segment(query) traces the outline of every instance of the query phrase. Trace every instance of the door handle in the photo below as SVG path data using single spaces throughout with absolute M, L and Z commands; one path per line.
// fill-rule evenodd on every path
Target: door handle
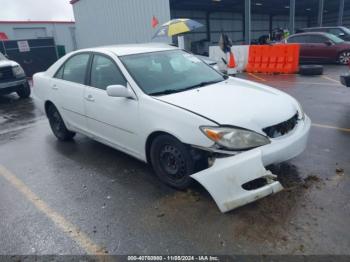
M 52 89 L 57 90 L 58 88 L 59 87 L 55 84 L 54 83 L 51 87 Z
M 91 102 L 95 100 L 94 99 L 92 95 L 90 94 L 85 97 L 86 100 Z

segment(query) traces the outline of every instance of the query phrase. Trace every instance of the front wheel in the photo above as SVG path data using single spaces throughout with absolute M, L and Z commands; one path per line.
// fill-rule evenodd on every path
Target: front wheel
M 153 142 L 151 146 L 150 154 L 151 160 L 152 165 L 158 177 L 165 183 L 175 188 L 180 189 L 184 189 L 188 187 L 191 183 L 193 179 L 189 176 L 194 173 L 195 165 L 190 153 L 186 145 L 185 145 L 175 138 L 169 135 L 159 135 Z
M 75 133 L 68 130 L 62 118 L 57 109 L 54 105 L 50 105 L 47 110 L 47 118 L 48 116 L 50 126 L 54 134 L 59 140 L 63 141 L 67 141 L 72 139 L 75 135 Z
M 338 58 L 338 62 L 343 65 L 348 65 L 350 61 L 350 50 L 346 51 L 344 51 L 339 54 Z
M 28 98 L 30 96 L 31 92 L 30 86 L 28 82 L 27 82 L 23 84 L 17 92 L 18 96 L 23 99 L 26 98 Z

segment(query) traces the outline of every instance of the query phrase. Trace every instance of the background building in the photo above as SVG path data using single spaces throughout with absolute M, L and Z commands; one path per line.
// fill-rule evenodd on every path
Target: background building
M 77 36 L 78 48 L 83 48 L 101 45 L 127 43 L 141 43 L 151 41 L 156 30 L 151 27 L 151 20 L 154 15 L 160 22 L 164 22 L 170 20 L 170 10 L 169 1 L 165 0 L 105 0 L 101 1 L 91 0 L 84 0 L 80 1 L 74 0 L 70 2 L 73 4 L 74 14 L 76 18 Z
M 72 0 L 76 23 L 78 48 L 109 44 L 147 42 L 152 41 L 152 37 L 156 30 L 151 27 L 151 20 L 154 14 L 161 24 L 172 18 L 186 17 L 195 19 L 206 26 L 186 36 L 188 46 L 194 51 L 200 53 L 210 45 L 217 44 L 221 33 L 225 33 L 236 43 L 249 43 L 263 35 L 270 34 L 274 28 L 287 28 L 292 33 L 298 28 L 321 25 L 350 25 L 350 13 L 346 10 L 350 2 L 349 0 L 232 0 L 126 0 L 106 0 L 102 1 L 92 0 Z
M 75 36 L 75 22 L 67 21 L 68 22 L 62 21 L 0 21 L 0 31 L 6 34 L 9 40 L 35 39 L 51 37 L 54 38 L 56 45 L 61 46 L 60 48 L 64 48 L 65 52 L 70 52 L 77 49 L 77 44 Z

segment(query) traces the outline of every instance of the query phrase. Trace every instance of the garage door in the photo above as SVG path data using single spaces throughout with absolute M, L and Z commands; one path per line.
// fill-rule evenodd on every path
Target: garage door
M 46 28 L 42 27 L 37 27 L 33 28 L 14 28 L 14 33 L 15 39 L 27 39 L 40 38 L 47 37 L 47 35 Z

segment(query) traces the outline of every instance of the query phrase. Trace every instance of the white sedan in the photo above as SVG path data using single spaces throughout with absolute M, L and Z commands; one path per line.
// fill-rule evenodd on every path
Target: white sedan
M 275 177 L 265 166 L 288 160 L 300 154 L 306 147 L 311 121 L 304 113 L 299 103 L 292 97 L 273 88 L 249 81 L 225 76 L 215 70 L 193 55 L 175 47 L 161 44 L 142 44 L 104 47 L 81 50 L 68 54 L 59 60 L 46 71 L 34 75 L 34 94 L 38 103 L 47 116 L 53 132 L 58 139 L 63 141 L 72 139 L 76 132 L 83 134 L 150 164 L 159 178 L 168 185 L 180 189 L 187 188 L 194 179 L 203 185 L 211 195 L 222 213 L 284 189 Z

